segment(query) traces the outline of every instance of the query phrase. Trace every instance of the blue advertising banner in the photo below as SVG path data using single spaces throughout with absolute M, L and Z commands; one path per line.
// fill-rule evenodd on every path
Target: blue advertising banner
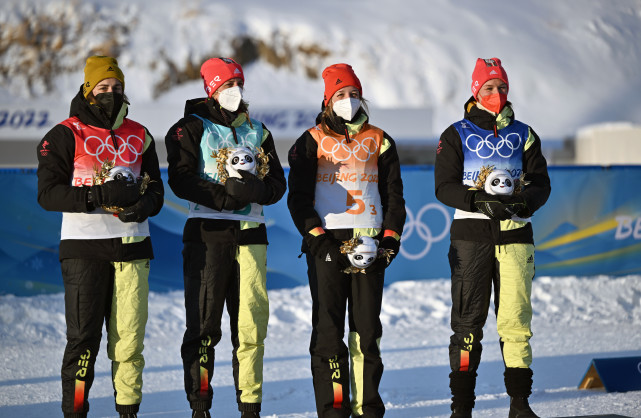
M 641 274 L 641 195 L 638 184 L 641 177 L 641 166 L 617 166 L 613 167 L 550 167 L 552 193 L 547 204 L 533 216 L 536 250 L 536 270 L 538 276 L 599 275 Z M 0 207 L 1 222 L 0 227 L 0 294 L 28 295 L 63 291 L 58 255 L 61 214 L 45 211 L 37 203 L 37 180 L 35 170 L 0 169 L 0 185 L 6 199 Z M 433 167 L 403 167 L 402 172 L 408 216 L 399 255 L 386 274 L 386 284 L 401 280 L 418 280 L 450 277 L 447 255 L 449 244 L 449 228 L 454 211 L 435 200 Z M 150 290 L 157 291 L 182 289 L 182 231 L 187 214 L 187 204 L 174 195 L 166 184 L 166 170 L 162 170 L 166 193 L 164 206 L 159 215 L 150 219 L 150 228 L 155 256 L 151 265 Z M 301 237 L 293 225 L 284 198 L 275 205 L 265 208 L 269 244 L 268 251 L 268 288 L 283 288 L 307 284 L 306 263 L 300 252 Z

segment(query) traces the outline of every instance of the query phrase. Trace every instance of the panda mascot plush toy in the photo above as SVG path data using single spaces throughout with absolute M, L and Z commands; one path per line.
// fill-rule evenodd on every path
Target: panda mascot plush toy
M 243 170 L 256 175 L 256 155 L 247 147 L 240 147 L 232 149 L 226 160 L 226 169 L 229 177 L 242 178 L 238 170 Z

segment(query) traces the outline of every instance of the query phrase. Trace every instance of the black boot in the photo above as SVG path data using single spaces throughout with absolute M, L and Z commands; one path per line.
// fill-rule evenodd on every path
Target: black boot
M 454 407 L 453 406 L 452 413 L 450 417 L 451 418 L 472 418 L 472 408 Z
M 509 418 L 539 418 L 532 410 L 529 405 L 528 398 L 526 397 L 512 397 L 510 400 Z
M 135 418 L 137 417 L 137 413 L 139 409 L 139 404 L 124 405 L 118 404 L 116 402 L 115 408 L 118 413 L 120 418 Z
M 510 397 L 510 403 L 509 418 L 538 418 L 529 406 L 528 399 L 532 392 L 533 374 L 532 370 L 528 368 L 511 368 L 507 367 L 504 373 L 506 392 Z
M 253 411 L 241 411 L 241 418 L 260 418 L 259 412 Z
M 472 410 L 475 404 L 475 387 L 477 372 L 470 372 L 454 371 L 449 374 L 450 380 L 450 385 L 452 396 L 452 402 L 451 407 L 452 413 L 451 418 L 471 418 L 472 414 Z
M 192 414 L 192 418 L 211 418 L 209 411 L 205 410 L 193 410 Z

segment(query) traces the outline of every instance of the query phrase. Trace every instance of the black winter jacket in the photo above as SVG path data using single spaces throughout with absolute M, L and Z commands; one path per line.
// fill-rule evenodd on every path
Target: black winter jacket
M 317 167 L 317 144 L 309 131 L 305 131 L 296 141 L 289 151 L 288 157 L 290 168 L 288 183 L 289 190 L 287 203 L 293 220 L 298 230 L 303 237 L 314 228 L 323 226 L 323 222 L 314 207 Z M 405 205 L 399 159 L 394 140 L 384 131 L 384 138 L 389 142 L 390 147 L 380 154 L 378 160 L 378 186 L 383 212 L 382 230 L 392 230 L 401 236 L 406 216 Z M 338 117 L 335 122 L 328 121 L 328 126 L 335 132 L 346 132 L 346 127 Z M 321 122 L 322 112 L 317 116 L 317 123 Z M 362 109 L 358 112 L 364 113 Z M 364 124 L 368 123 L 367 119 Z
M 233 113 L 221 108 L 214 99 L 198 98 L 186 101 L 183 117 L 169 129 L 165 139 L 168 163 L 168 184 L 177 197 L 217 210 L 221 210 L 227 195 L 224 185 L 212 182 L 202 178 L 199 170 L 201 155 L 200 145 L 204 129 L 202 121 L 195 114 L 216 124 L 228 127 L 235 133 L 232 123 L 239 118 L 246 118 L 247 114 L 240 111 Z M 264 151 L 269 157 L 269 173 L 262 179 L 271 191 L 271 198 L 266 202 L 260 202 L 264 205 L 270 205 L 279 201 L 285 193 L 287 187 L 283 169 L 276 153 L 274 141 L 271 132 L 263 125 L 264 131 L 267 135 L 261 145 Z M 238 223 L 237 221 L 197 218 L 189 218 L 184 228 L 183 241 L 208 241 L 208 231 L 216 231 Z M 262 223 L 260 227 L 242 231 L 238 244 L 267 244 L 266 228 Z
M 88 212 L 93 210 L 87 199 L 88 187 L 76 187 L 71 185 L 74 167 L 75 139 L 73 132 L 66 126 L 58 124 L 47 133 L 38 145 L 38 202 L 45 210 L 60 212 Z M 67 258 L 100 259 L 114 261 L 129 261 L 139 259 L 154 258 L 150 237 L 146 237 L 143 241 L 124 245 L 121 238 L 78 240 L 65 239 L 60 242 L 59 256 L 61 260 Z M 145 129 L 147 135 L 152 141 L 142 156 L 141 173 L 147 173 L 153 181 L 149 183 L 146 193 L 154 196 L 155 211 L 149 216 L 155 216 L 162 208 L 164 192 L 154 140 L 150 133 Z M 97 106 L 90 105 L 80 90 L 72 100 L 69 117 L 77 116 L 84 124 L 112 130 L 113 124 Z
M 438 200 L 448 206 L 466 211 L 474 212 L 473 199 L 476 190 L 463 184 L 463 166 L 464 168 L 462 141 L 455 127 L 451 125 L 442 133 L 437 149 L 435 164 L 435 193 Z M 500 221 L 481 219 L 455 219 L 452 223 L 450 231 L 450 240 L 464 240 L 486 242 L 497 244 L 524 243 L 533 243 L 533 233 L 531 222 L 519 229 L 501 230 Z M 528 209 L 532 214 L 547 202 L 551 190 L 550 181 L 547 170 L 547 164 L 541 150 L 541 141 L 531 127 L 529 129 L 534 141 L 523 153 L 522 169 L 525 174 L 525 180 L 531 183 L 520 193 L 525 199 Z M 496 130 L 498 116 L 476 106 L 476 101 L 472 96 L 465 104 L 465 118 L 484 130 Z M 500 114 L 508 118 L 508 125 L 514 122 L 514 113 L 509 101 Z

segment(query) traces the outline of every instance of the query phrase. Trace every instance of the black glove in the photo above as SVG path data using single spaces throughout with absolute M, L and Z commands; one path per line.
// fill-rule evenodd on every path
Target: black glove
M 120 212 L 118 214 L 118 218 L 123 222 L 136 222 L 140 223 L 144 221 L 153 213 L 154 209 L 154 203 L 153 199 L 150 195 L 146 194 L 141 196 L 139 200 L 134 205 L 126 207 Z
M 372 264 L 365 268 L 365 274 L 370 275 L 374 274 L 383 273 L 387 267 L 388 266 L 387 261 L 385 258 L 377 258 Z
M 133 205 L 140 197 L 140 184 L 123 181 L 113 180 L 100 185 L 91 186 L 88 192 L 88 201 L 94 204 L 95 207 L 107 206 L 126 207 Z
M 231 211 L 240 210 L 246 207 L 250 202 L 245 199 L 246 198 L 237 199 L 230 195 L 226 195 L 223 202 L 222 209 Z
M 267 202 L 271 195 L 271 190 L 266 184 L 255 175 L 244 170 L 237 170 L 242 177 L 242 178 L 229 177 L 226 181 L 225 185 L 225 189 L 228 194 L 237 199 L 241 199 L 256 203 Z
M 505 220 L 509 219 L 516 214 L 516 208 L 512 205 L 506 205 L 498 195 L 491 195 L 483 191 L 479 191 L 474 194 L 474 206 L 480 211 L 491 219 L 498 220 Z
M 385 265 L 389 266 L 393 260 L 398 254 L 400 249 L 400 241 L 391 236 L 386 236 L 381 239 L 379 244 L 378 249 L 379 258 L 381 258 L 385 261 Z M 392 252 L 388 257 L 384 256 L 386 250 L 391 250 Z
M 305 240 L 309 248 L 311 254 L 319 261 L 337 263 L 341 271 L 352 265 L 351 264 L 346 254 L 340 252 L 341 243 L 325 233 L 316 236 L 309 234 L 305 235 Z
M 525 198 L 521 195 L 512 195 L 510 196 L 503 196 L 501 199 L 507 207 L 513 208 L 512 209 L 519 218 L 527 218 L 533 215 L 528 207 Z

